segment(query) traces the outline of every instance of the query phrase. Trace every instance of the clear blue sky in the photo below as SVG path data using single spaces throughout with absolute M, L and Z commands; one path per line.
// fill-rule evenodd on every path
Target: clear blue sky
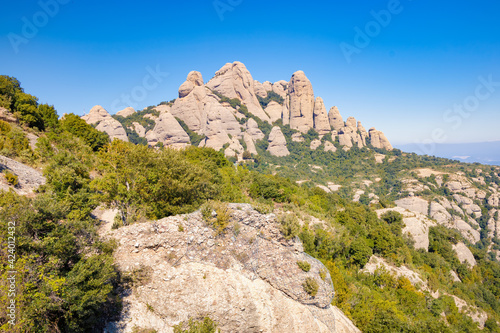
M 498 21 L 500 2 L 495 0 L 470 2 L 417 0 L 401 0 L 398 6 L 392 1 L 262 1 L 258 0 L 150 1 L 42 0 L 41 3 L 61 3 L 58 8 L 43 9 L 37 1 L 2 1 L 0 19 L 0 73 L 18 77 L 26 91 L 39 97 L 41 102 L 53 103 L 60 114 L 71 112 L 81 115 L 98 103 L 112 112 L 123 94 L 130 94 L 136 87 L 142 87 L 149 68 L 169 73 L 157 85 L 149 81 L 146 95 L 134 100 L 139 108 L 176 98 L 178 88 L 190 70 L 199 70 L 207 82 L 226 62 L 243 61 L 257 81 L 289 80 L 294 71 L 303 70 L 312 82 L 316 96 L 322 96 L 328 108 L 336 104 L 344 117 L 354 116 L 368 128 L 373 126 L 385 132 L 393 143 L 408 143 L 432 138 L 433 130 L 442 129 L 433 137 L 448 143 L 500 140 L 500 85 L 478 87 L 480 99 L 475 97 L 480 77 L 500 83 L 500 27 Z M 372 13 L 391 9 L 390 22 L 376 23 Z M 461 114 L 446 110 L 466 101 L 471 112 Z M 348 44 L 357 49 L 348 62 L 340 46 Z M 366 34 L 368 28 L 368 40 L 355 40 L 357 27 Z M 29 24 L 35 24 L 36 33 L 29 29 Z

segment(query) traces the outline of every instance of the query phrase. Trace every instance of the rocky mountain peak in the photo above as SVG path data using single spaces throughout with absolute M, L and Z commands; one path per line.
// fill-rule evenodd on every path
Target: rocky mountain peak
M 111 116 L 102 106 L 98 105 L 97 105 L 90 110 L 88 114 L 82 117 L 88 124 L 94 124 L 111 117 Z
M 304 133 L 314 126 L 313 116 L 314 106 L 314 94 L 311 82 L 310 82 L 303 71 L 297 71 L 292 76 L 288 88 L 289 100 L 290 106 L 289 104 L 290 127 Z

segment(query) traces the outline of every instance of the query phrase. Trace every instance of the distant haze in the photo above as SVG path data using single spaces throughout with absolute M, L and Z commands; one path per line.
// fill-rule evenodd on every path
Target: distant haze
M 500 141 L 495 141 L 493 142 L 467 143 L 459 144 L 438 144 L 426 147 L 416 144 L 395 145 L 397 148 L 407 152 L 413 152 L 419 154 L 424 154 L 447 158 L 458 160 L 462 162 L 472 163 L 477 162 L 484 164 L 495 165 L 500 165 Z

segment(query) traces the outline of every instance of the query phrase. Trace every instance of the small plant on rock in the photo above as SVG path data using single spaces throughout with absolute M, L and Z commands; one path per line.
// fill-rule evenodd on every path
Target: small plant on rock
M 174 325 L 174 333 L 217 333 L 221 331 L 217 327 L 217 323 L 208 317 L 201 319 L 195 320 L 191 318 L 188 322 L 183 322 L 177 325 Z
M 315 297 L 317 294 L 319 287 L 319 286 L 315 279 L 308 277 L 302 285 L 305 291 L 306 292 L 313 297 Z
M 290 239 L 298 235 L 300 231 L 300 225 L 297 218 L 294 214 L 283 214 L 277 219 L 280 223 L 280 229 L 285 238 Z
M 215 229 L 217 235 L 222 234 L 228 226 L 231 218 L 231 210 L 226 203 L 215 201 L 209 201 L 202 206 L 201 211 L 204 221 Z
M 8 170 L 5 174 L 5 178 L 8 184 L 15 187 L 16 186 L 19 184 L 18 176 L 14 174 L 9 171 Z
M 301 270 L 302 269 L 305 272 L 309 272 L 311 268 L 311 265 L 306 261 L 297 261 L 297 264 Z

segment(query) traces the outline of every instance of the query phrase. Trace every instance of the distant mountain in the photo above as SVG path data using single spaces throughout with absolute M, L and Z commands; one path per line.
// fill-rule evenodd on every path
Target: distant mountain
M 242 62 L 228 63 L 215 73 L 214 77 L 205 84 L 201 73 L 194 71 L 189 73 L 185 82 L 180 85 L 177 99 L 138 111 L 128 108 L 112 116 L 100 106 L 95 106 L 83 119 L 101 131 L 108 133 L 110 137 L 151 146 L 159 145 L 177 147 L 192 145 L 223 150 L 226 156 L 242 160 L 243 156 L 258 155 L 257 147 L 261 146 L 273 156 L 288 156 L 287 141 L 304 142 L 311 134 L 316 140 L 309 145 L 311 150 L 319 149 L 328 152 L 334 152 L 340 148 L 346 151 L 354 147 L 362 148 L 366 146 L 391 151 L 392 146 L 384 134 L 374 128 L 367 130 L 352 116 L 344 121 L 337 107 L 332 107 L 328 113 L 322 98 L 314 95 L 312 84 L 302 71 L 295 72 L 289 81 L 282 80 L 274 83 L 267 81 L 262 83 L 255 80 Z
M 453 159 L 468 163 L 473 163 L 477 162 L 482 164 L 495 165 L 500 165 L 500 141 L 496 141 L 492 142 L 469 143 L 455 144 L 437 144 L 430 155 Z M 417 144 L 407 144 L 403 145 L 398 145 L 395 147 L 403 151 L 412 152 L 423 155 L 424 154 L 429 154 L 427 151 L 423 151 L 421 147 Z

